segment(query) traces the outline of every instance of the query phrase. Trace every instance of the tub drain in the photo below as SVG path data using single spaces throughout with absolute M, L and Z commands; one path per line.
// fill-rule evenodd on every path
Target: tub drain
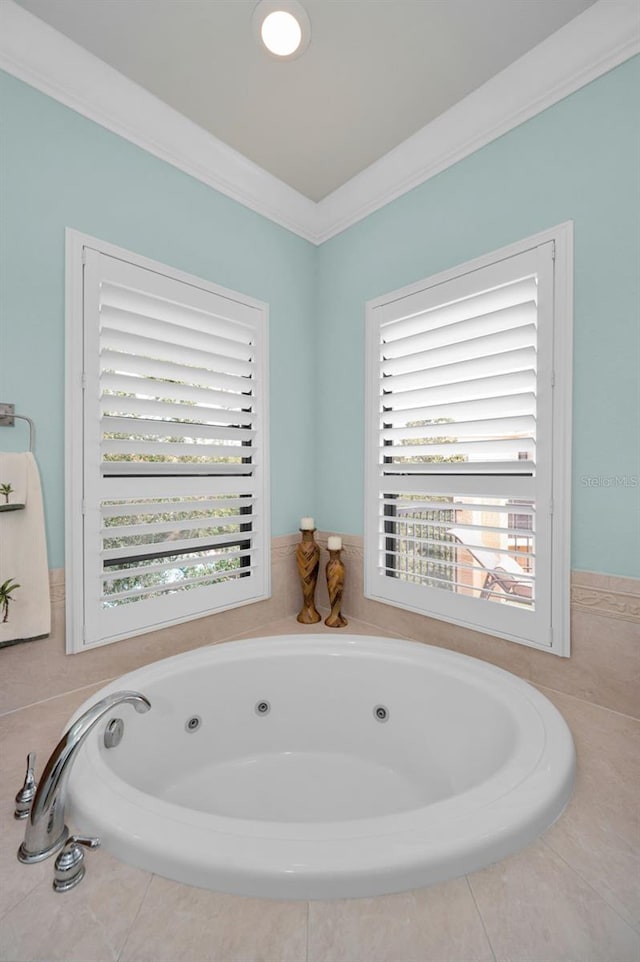
M 262 700 L 257 702 L 255 706 L 255 710 L 256 714 L 263 716 L 269 713 L 271 709 L 270 703 L 266 700 Z
M 387 708 L 383 705 L 376 705 L 373 710 L 373 713 L 376 720 L 380 722 L 384 722 L 388 721 L 389 717 L 389 712 Z
M 202 720 L 200 716 L 194 715 L 187 720 L 185 724 L 185 729 L 188 733 L 192 733 L 198 730 L 202 724 Z

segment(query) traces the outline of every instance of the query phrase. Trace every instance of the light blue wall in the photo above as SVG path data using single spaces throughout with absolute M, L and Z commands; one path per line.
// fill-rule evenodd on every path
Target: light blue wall
M 37 454 L 44 490 L 50 565 L 56 568 L 64 564 L 64 444 L 64 361 L 64 231 L 68 226 L 265 301 L 270 305 L 271 452 L 272 532 L 275 536 L 295 530 L 299 518 L 312 512 L 314 495 L 314 446 L 307 427 L 313 417 L 313 392 L 310 388 L 309 358 L 313 356 L 312 318 L 316 251 L 312 245 L 11 77 L 0 72 L 1 170 L 0 197 L 0 400 L 15 402 L 17 411 L 33 417 L 37 428 Z M 25 446 L 27 427 L 0 428 L 0 450 L 18 450 Z
M 274 536 L 295 530 L 300 516 L 313 513 L 320 527 L 340 532 L 362 533 L 364 337 L 364 304 L 369 299 L 571 218 L 575 224 L 575 299 L 573 568 L 639 576 L 640 488 L 586 486 L 584 479 L 639 476 L 638 147 L 637 115 L 640 60 L 636 58 L 608 74 L 316 249 L 302 240 L 7 75 L 0 74 L 0 111 L 2 142 L 0 197 L 0 397 L 34 417 L 38 428 L 38 458 L 43 476 L 51 566 L 63 565 L 64 227 L 70 226 L 270 303 L 272 518 Z M 26 428 L 0 429 L 0 447 L 17 449 L 26 437 Z
M 365 301 L 567 220 L 574 220 L 575 266 L 572 562 L 573 568 L 640 577 L 640 487 L 617 485 L 616 477 L 632 483 L 640 474 L 640 427 L 639 216 L 638 166 L 640 58 L 634 58 L 324 244 L 319 251 L 317 323 L 319 382 L 317 425 L 318 472 L 316 518 L 323 529 L 360 534 L 363 526 L 364 311 Z

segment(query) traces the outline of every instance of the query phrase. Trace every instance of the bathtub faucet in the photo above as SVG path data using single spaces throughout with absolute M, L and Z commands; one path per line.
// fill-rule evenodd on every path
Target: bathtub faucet
M 64 822 L 66 793 L 71 768 L 81 746 L 89 733 L 99 721 L 117 705 L 124 703 L 131 703 L 137 712 L 145 714 L 151 707 L 149 700 L 140 693 L 132 691 L 120 691 L 107 696 L 92 706 L 70 726 L 54 750 L 46 765 L 29 812 L 24 841 L 19 848 L 17 857 L 20 862 L 27 864 L 39 862 L 54 854 L 65 845 L 69 834 Z M 96 847 L 100 840 L 78 838 L 80 843 L 89 847 Z M 36 757 L 30 754 L 28 777 L 33 778 L 33 764 Z

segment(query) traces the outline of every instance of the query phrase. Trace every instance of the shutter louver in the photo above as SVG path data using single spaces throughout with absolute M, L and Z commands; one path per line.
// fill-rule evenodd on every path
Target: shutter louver
M 431 464 L 448 463 L 447 473 L 456 473 L 457 464 L 473 465 L 474 473 L 494 473 L 498 461 L 502 472 L 509 472 L 508 462 L 515 462 L 515 473 L 533 473 L 535 468 L 536 408 L 535 390 L 537 329 L 536 322 L 535 282 L 527 281 L 500 288 L 494 301 L 488 291 L 464 301 L 460 309 L 456 304 L 425 312 L 420 319 L 425 329 L 416 331 L 416 319 L 412 319 L 411 334 L 402 337 L 403 320 L 380 327 L 381 422 L 380 441 L 384 449 L 384 462 L 394 466 L 385 473 L 428 472 Z M 407 393 L 414 394 L 417 386 L 431 390 L 438 388 L 453 401 L 429 403 L 429 396 L 420 407 L 404 399 Z M 511 387 L 508 395 L 499 394 L 506 382 Z M 493 309 L 507 299 L 511 302 L 509 306 Z M 466 316 L 463 320 L 458 319 L 462 310 Z M 482 378 L 473 377 L 482 369 Z M 479 391 L 473 386 L 480 380 Z
M 162 299 L 104 282 L 99 293 L 100 329 L 100 385 L 102 474 L 118 475 L 123 464 L 125 473 L 134 473 L 130 465 L 151 464 L 153 474 L 171 474 L 174 466 L 186 474 L 217 474 L 220 467 L 224 473 L 252 474 L 255 449 L 251 446 L 254 374 L 252 328 L 228 320 L 224 321 L 224 337 L 205 331 L 205 318 L 200 319 L 198 330 L 186 325 L 196 322 L 193 311 L 181 317 L 175 304 L 172 322 L 160 319 L 167 311 Z M 210 317 L 210 327 L 216 332 L 216 317 Z
M 85 343 L 87 416 L 95 415 L 95 452 L 85 459 L 86 543 L 100 546 L 95 568 L 88 574 L 94 587 L 92 608 L 85 613 L 89 640 L 132 633 L 264 597 L 267 574 L 265 560 L 266 531 L 263 459 L 264 439 L 264 311 L 239 300 L 88 250 L 85 267 L 85 311 L 94 318 Z

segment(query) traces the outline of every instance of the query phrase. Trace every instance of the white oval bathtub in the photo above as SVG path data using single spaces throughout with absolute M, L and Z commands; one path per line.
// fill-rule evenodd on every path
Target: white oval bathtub
M 152 711 L 138 716 L 129 705 L 118 706 L 112 714 L 125 720 L 124 740 L 114 749 L 104 748 L 103 735 L 108 719 L 93 731 L 76 759 L 69 787 L 74 829 L 100 836 L 106 849 L 128 863 L 185 883 L 244 895 L 280 898 L 366 897 L 422 886 L 469 872 L 502 858 L 533 840 L 559 816 L 570 797 L 574 775 L 574 750 L 570 731 L 552 703 L 524 681 L 487 663 L 428 645 L 373 637 L 323 634 L 264 638 L 221 644 L 166 659 L 121 677 L 85 702 L 76 716 L 108 692 L 134 688 L 150 698 Z

